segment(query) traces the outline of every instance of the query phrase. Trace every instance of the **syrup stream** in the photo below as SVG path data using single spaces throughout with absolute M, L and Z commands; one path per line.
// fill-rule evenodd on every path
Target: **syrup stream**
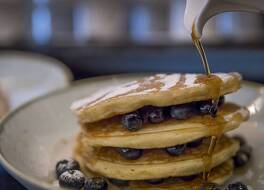
M 221 125 L 220 123 L 219 130 L 218 132 L 217 130 L 217 134 L 213 134 L 211 137 L 210 145 L 209 145 L 207 153 L 202 157 L 203 159 L 204 164 L 203 179 L 205 182 L 206 183 L 207 182 L 210 175 L 212 159 L 212 156 L 216 145 L 222 135 L 224 129 L 224 125 Z M 205 70 L 206 76 L 207 74 L 210 79 L 211 75 L 212 77 L 211 72 L 206 55 L 202 44 L 200 39 L 196 37 L 195 32 L 195 28 L 193 24 L 192 30 L 192 34 L 191 34 L 193 42 L 200 55 L 202 62 L 203 66 Z M 220 94 L 221 83 L 217 82 L 216 81 L 215 83 L 213 79 L 211 86 L 216 92 L 215 96 L 212 101 L 213 105 L 213 108 L 218 109 L 218 105 Z M 216 116 L 216 121 L 218 118 L 218 116 Z M 210 127 L 212 126 L 207 126 Z

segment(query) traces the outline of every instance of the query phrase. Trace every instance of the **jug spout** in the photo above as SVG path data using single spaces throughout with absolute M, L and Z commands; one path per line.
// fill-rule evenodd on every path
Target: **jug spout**
M 264 11 L 264 4 L 263 0 L 187 0 L 184 18 L 184 22 L 187 29 L 197 38 L 201 38 L 203 29 L 207 21 L 213 16 L 223 12 L 241 11 L 252 12 L 256 12 L 263 13 Z

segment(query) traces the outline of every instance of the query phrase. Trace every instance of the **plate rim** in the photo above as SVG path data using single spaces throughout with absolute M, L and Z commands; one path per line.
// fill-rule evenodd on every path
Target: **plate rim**
M 22 65 L 25 65 L 31 68 L 33 66 L 34 70 L 39 67 L 34 67 L 34 63 L 37 62 L 39 66 L 43 66 L 48 70 L 53 71 L 56 73 L 54 75 L 59 77 L 58 83 L 55 84 L 55 86 L 50 84 L 45 80 L 41 80 L 41 83 L 45 84 L 47 83 L 49 87 L 49 89 L 45 91 L 41 92 L 35 92 L 33 88 L 29 93 L 33 95 L 31 96 L 39 97 L 39 93 L 44 94 L 46 94 L 52 92 L 58 88 L 59 89 L 63 88 L 70 85 L 74 79 L 73 74 L 69 67 L 65 64 L 62 61 L 50 56 L 43 54 L 32 52 L 16 50 L 5 50 L 1 52 L 0 53 L 0 68 L 1 68 L 3 64 L 4 68 L 10 61 L 15 60 L 14 65 L 18 66 L 22 64 L 18 61 L 20 60 L 24 60 Z M 31 99 L 26 98 L 25 100 L 23 97 L 21 101 L 15 94 L 16 90 L 12 86 L 12 88 L 7 87 L 6 93 L 10 95 L 11 96 L 9 104 L 10 107 L 9 111 L 15 109 L 29 100 L 30 101 Z M 28 79 L 24 80 L 28 83 L 30 82 Z M 0 87 L 1 85 L 1 76 L 0 78 Z M 4 92 L 6 88 L 3 88 Z M 57 85 L 57 88 L 53 88 L 56 87 Z M 36 86 L 36 84 L 33 85 Z M 4 86 L 5 87 L 5 83 Z
M 50 93 L 45 95 L 40 96 L 29 101 L 24 103 L 15 109 L 9 112 L 4 118 L 0 119 L 0 136 L 1 136 L 7 122 L 11 120 L 17 113 L 21 111 L 25 108 L 39 101 L 50 98 L 50 97 L 65 93 L 66 92 L 72 89 L 82 85 L 85 85 L 90 82 L 101 80 L 105 80 L 115 78 L 120 79 L 129 77 L 146 76 L 150 74 L 151 73 L 126 73 L 124 74 L 105 75 L 101 76 L 93 77 L 76 81 L 72 82 L 72 84 L 63 88 Z M 25 174 L 19 170 L 14 167 L 4 156 L 1 147 L 0 150 L 0 163 L 3 168 L 16 179 L 18 178 L 33 186 L 39 187 L 47 189 L 61 189 L 51 184 L 37 179 L 31 176 Z M 251 86 L 258 87 L 264 87 L 264 84 L 258 83 L 256 82 L 243 80 L 242 85 L 246 84 Z M 21 181 L 18 182 L 21 183 Z

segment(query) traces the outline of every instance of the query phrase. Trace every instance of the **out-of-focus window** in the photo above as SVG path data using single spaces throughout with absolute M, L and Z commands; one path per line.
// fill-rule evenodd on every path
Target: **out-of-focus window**
M 34 8 L 32 11 L 32 37 L 34 42 L 39 45 L 44 45 L 48 43 L 50 41 L 52 33 L 51 18 L 50 10 L 49 9 L 48 5 L 49 1 L 47 0 L 33 0 Z

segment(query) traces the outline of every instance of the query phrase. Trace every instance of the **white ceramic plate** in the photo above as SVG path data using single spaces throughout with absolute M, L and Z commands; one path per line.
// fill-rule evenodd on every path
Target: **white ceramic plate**
M 124 75 L 120 76 L 113 76 L 94 78 L 78 83 L 71 87 L 28 103 L 8 115 L 1 124 L 0 141 L 0 161 L 7 170 L 13 176 L 30 190 L 61 189 L 53 184 L 54 180 L 53 173 L 55 164 L 58 159 L 70 157 L 74 140 L 79 128 L 76 120 L 69 108 L 71 103 L 75 100 L 92 94 L 97 90 L 114 86 L 139 78 L 139 75 Z M 253 115 L 251 121 L 243 125 L 237 132 L 242 133 L 254 148 L 254 157 L 250 165 L 234 177 L 235 180 L 239 179 L 249 185 L 250 189 L 261 190 L 264 184 L 264 139 L 264 132 L 262 126 L 264 122 L 263 114 L 264 98 L 264 87 L 259 84 L 245 82 L 242 89 L 238 93 L 228 96 L 228 99 L 248 107 Z
M 11 108 L 13 109 L 26 102 L 32 99 L 69 85 L 69 83 L 72 79 L 72 75 L 68 68 L 67 68 L 59 61 L 49 57 L 42 55 L 37 54 L 14 51 L 9 51 L 5 52 L 0 52 L 0 85 L 3 89 L 9 98 Z

